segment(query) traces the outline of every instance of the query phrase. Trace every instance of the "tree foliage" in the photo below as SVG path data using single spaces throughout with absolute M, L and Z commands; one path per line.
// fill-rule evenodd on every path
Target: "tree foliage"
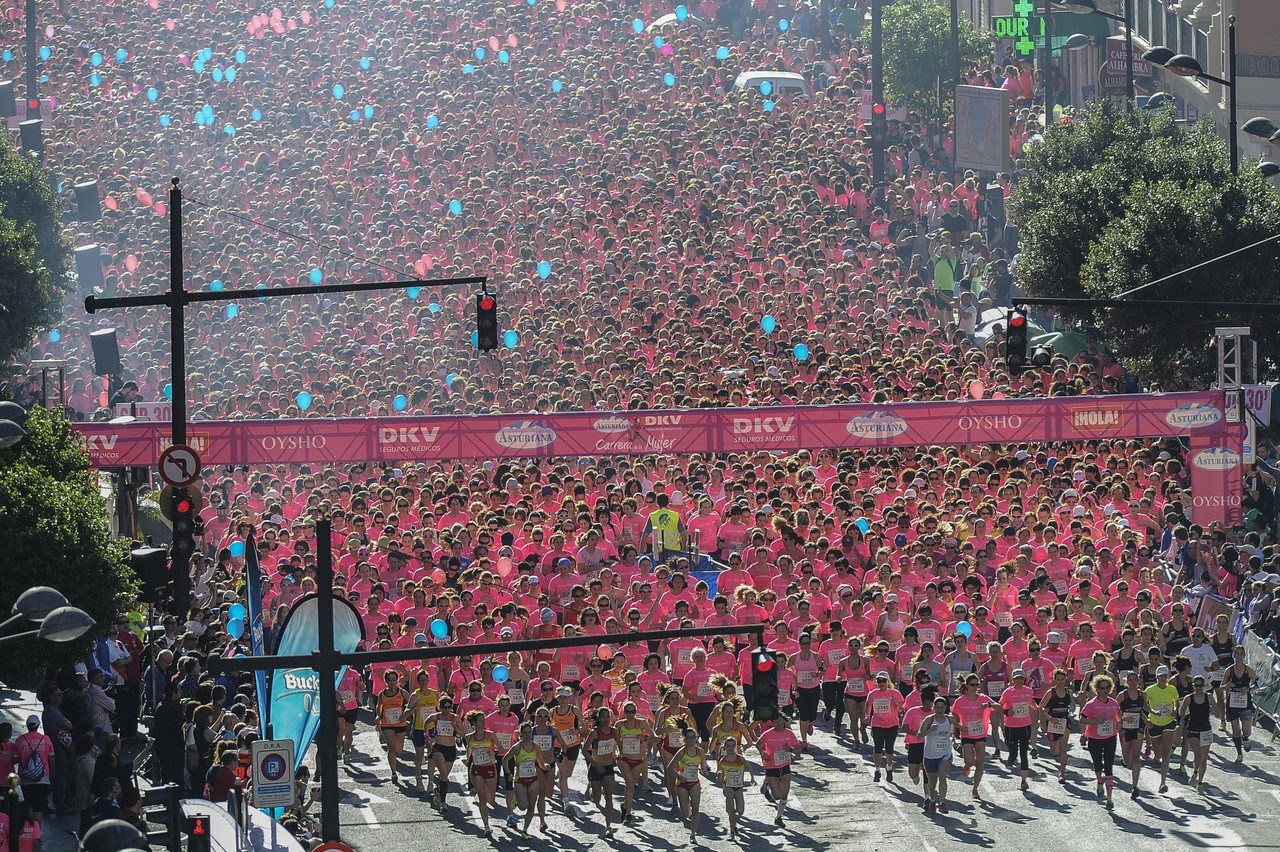
M 9 310 L 0 313 L 0 362 L 25 352 L 33 335 L 53 323 L 61 306 L 62 292 L 69 283 L 69 251 L 59 218 L 56 195 L 49 183 L 48 173 L 8 146 L 0 146 L 0 302 Z
M 27 437 L 15 447 L 0 451 L 0 588 L 0 603 L 6 613 L 19 595 L 33 585 L 49 585 L 61 591 L 72 605 L 83 609 L 102 627 L 110 626 L 115 615 L 132 608 L 136 599 L 136 583 L 125 561 L 125 545 L 111 538 L 103 501 L 88 470 L 87 454 L 72 436 L 65 418 L 33 407 L 26 425 Z M 83 658 L 92 638 L 92 632 L 79 641 L 61 644 L 31 638 L 18 651 L 0 656 L 0 678 L 11 683 L 43 671 L 48 666 L 64 665 Z
M 952 77 L 950 62 L 951 30 L 949 9 L 934 2 L 906 2 L 884 6 L 882 18 L 885 94 L 890 103 L 921 115 L 932 121 L 940 121 L 950 109 L 950 94 L 958 80 Z M 960 59 L 962 68 L 989 59 L 993 44 L 991 34 L 978 32 L 966 16 L 961 15 L 959 21 Z M 943 110 L 939 109 L 937 92 L 939 74 L 943 93 Z
M 1018 286 L 1031 296 L 1107 298 L 1280 232 L 1280 196 L 1247 162 L 1238 176 L 1231 175 L 1226 145 L 1212 125 L 1178 126 L 1171 111 L 1130 114 L 1104 100 L 1054 128 L 1025 157 L 1026 172 L 1014 189 L 1010 209 L 1021 230 L 1022 250 L 1017 263 Z M 1274 336 L 1280 325 L 1275 315 L 1235 317 L 1219 314 L 1117 309 L 1075 315 L 1095 322 L 1104 339 L 1136 370 L 1149 380 L 1164 382 L 1185 368 L 1202 380 L 1213 376 L 1212 329 L 1218 325 L 1251 324 L 1259 340 Z M 1275 301 L 1273 283 L 1280 272 L 1280 250 L 1264 246 L 1136 293 L 1133 298 L 1169 300 Z

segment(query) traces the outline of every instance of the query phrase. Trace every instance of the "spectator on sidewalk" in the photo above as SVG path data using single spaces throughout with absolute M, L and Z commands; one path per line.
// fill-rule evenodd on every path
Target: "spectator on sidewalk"
M 75 810 L 71 802 L 70 777 L 71 764 L 74 757 L 74 726 L 63 709 L 63 690 L 55 685 L 47 691 L 44 699 L 43 728 L 53 747 L 53 763 L 50 770 L 52 808 L 57 811 L 69 813 Z
M 27 733 L 18 738 L 15 743 L 14 754 L 23 797 L 38 817 L 53 812 L 54 808 L 50 801 L 51 787 L 55 747 L 50 737 L 40 732 L 41 721 L 39 716 L 30 715 L 27 720 Z
M 80 734 L 76 741 L 76 752 L 71 768 L 72 809 L 79 814 L 79 831 L 82 837 L 89 826 L 89 809 L 94 789 L 94 774 L 97 751 L 92 733 Z
M 132 740 L 138 737 L 138 724 L 140 715 L 142 664 L 145 647 L 140 638 L 131 629 L 127 619 L 120 617 L 115 622 L 115 643 L 116 655 L 111 663 L 115 680 L 115 693 L 117 707 L 116 720 L 120 735 L 126 740 Z
M 176 684 L 170 683 L 165 686 L 162 700 L 155 712 L 150 733 L 154 741 L 154 749 L 159 759 L 161 780 L 165 783 L 173 783 L 185 789 L 183 776 L 185 747 L 183 728 L 183 712 L 178 700 L 178 688 Z
M 90 671 L 88 692 L 89 698 L 90 722 L 100 742 L 113 732 L 112 714 L 116 711 L 117 704 L 106 691 L 106 673 L 98 668 Z

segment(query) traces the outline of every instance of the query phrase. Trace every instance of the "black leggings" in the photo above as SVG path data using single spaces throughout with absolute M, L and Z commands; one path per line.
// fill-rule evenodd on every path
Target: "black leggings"
M 817 720 L 817 711 L 821 690 L 819 686 L 808 688 L 801 688 L 797 689 L 796 702 L 798 720 L 802 723 L 811 723 Z
M 1029 725 L 1022 727 L 1004 727 L 1005 738 L 1009 751 L 1009 762 L 1018 759 L 1021 771 L 1028 771 L 1029 767 L 1028 761 L 1029 755 L 1030 735 L 1033 728 Z
M 875 754 L 893 754 L 895 744 L 899 731 L 898 726 L 890 727 L 876 727 L 872 726 L 872 733 L 873 749 Z
M 700 702 L 688 704 L 689 708 L 691 714 L 694 718 L 699 735 L 704 742 L 710 739 L 710 734 L 708 724 L 709 717 L 716 706 L 714 702 Z
M 841 725 L 845 711 L 844 693 L 847 681 L 839 680 L 822 683 L 822 699 L 826 712 L 834 712 L 834 724 L 837 728 Z
M 1087 745 L 1091 756 L 1095 774 L 1107 777 L 1113 776 L 1113 769 L 1117 745 L 1115 736 L 1107 738 L 1087 738 Z

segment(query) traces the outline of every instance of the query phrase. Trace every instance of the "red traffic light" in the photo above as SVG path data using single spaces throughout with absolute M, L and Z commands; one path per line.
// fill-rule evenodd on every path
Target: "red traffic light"
M 493 310 L 496 306 L 496 301 L 490 296 L 485 295 L 481 298 L 478 304 L 480 309 L 486 311 Z
M 775 664 L 773 659 L 766 655 L 759 655 L 756 660 L 755 667 L 757 671 L 768 672 L 772 670 Z
M 876 117 L 884 117 L 887 113 L 887 105 L 882 102 L 877 102 L 872 104 L 872 115 Z
M 27 100 L 27 109 L 30 111 L 36 110 L 38 111 L 40 107 L 40 103 L 38 99 L 33 98 Z
M 191 500 L 184 498 L 177 500 L 175 508 L 178 514 L 189 514 L 192 510 L 192 504 Z
M 1015 329 L 1022 329 L 1026 324 L 1027 320 L 1025 316 L 1020 314 L 1014 314 L 1009 320 L 1009 327 Z
M 206 827 L 204 819 L 196 818 L 198 819 L 193 820 L 191 834 L 197 836 L 206 834 Z

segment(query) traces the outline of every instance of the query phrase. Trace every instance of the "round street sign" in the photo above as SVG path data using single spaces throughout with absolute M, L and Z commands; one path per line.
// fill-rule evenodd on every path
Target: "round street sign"
M 313 848 L 313 852 L 354 852 L 353 847 L 340 841 L 330 841 Z
M 160 475 L 165 482 L 176 487 L 184 487 L 192 484 L 198 479 L 201 468 L 200 459 L 195 450 L 188 446 L 175 444 L 170 446 L 161 453 L 158 465 Z

